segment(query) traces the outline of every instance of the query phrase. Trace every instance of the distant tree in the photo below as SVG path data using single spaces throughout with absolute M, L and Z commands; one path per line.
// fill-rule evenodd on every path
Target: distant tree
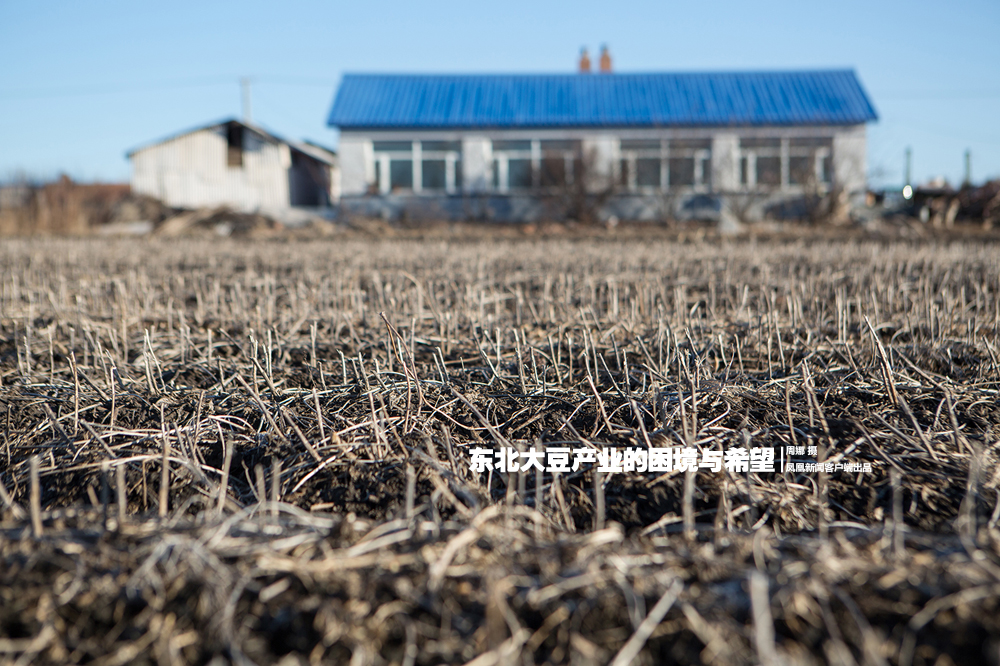
M 573 150 L 572 161 L 560 155 L 543 156 L 539 178 L 539 195 L 546 215 L 554 219 L 573 220 L 589 225 L 602 223 L 601 211 L 618 189 L 610 165 L 602 164 L 596 149 L 585 150 L 578 141 Z

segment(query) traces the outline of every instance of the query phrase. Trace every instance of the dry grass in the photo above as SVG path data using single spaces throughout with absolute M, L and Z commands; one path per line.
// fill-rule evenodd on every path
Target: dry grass
M 0 482 L 0 659 L 12 663 L 269 663 L 631 663 L 1000 663 L 999 409 L 1000 253 L 994 245 L 850 242 L 682 243 L 557 239 L 536 242 L 348 241 L 311 243 L 12 241 L 0 246 Z M 470 446 L 554 444 L 589 446 L 816 446 L 823 459 L 872 462 L 872 474 L 656 474 L 476 475 L 468 469 Z

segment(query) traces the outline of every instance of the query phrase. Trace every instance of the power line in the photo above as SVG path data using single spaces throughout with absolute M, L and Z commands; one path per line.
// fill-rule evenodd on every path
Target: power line
M 340 79 L 330 79 L 318 77 L 276 76 L 264 76 L 262 77 L 255 77 L 254 81 L 283 85 L 328 87 L 336 85 Z
M 28 99 L 74 97 L 148 91 L 166 90 L 183 88 L 216 86 L 225 84 L 231 85 L 238 77 L 202 77 L 195 79 L 183 79 L 150 83 L 108 84 L 92 84 L 77 86 L 25 89 L 0 92 L 0 99 Z
M 241 77 L 228 75 L 177 79 L 149 82 L 134 82 L 122 84 L 88 84 L 63 87 L 29 88 L 0 91 L 0 99 L 29 99 L 71 97 L 177 89 L 181 88 L 231 85 Z M 873 94 L 877 100 L 941 100 L 1000 99 L 1000 89 L 973 90 L 907 90 L 888 91 Z M 250 77 L 256 83 L 309 87 L 334 87 L 338 82 L 338 78 L 274 75 Z
M 917 91 L 909 92 L 899 91 L 883 93 L 877 93 L 873 95 L 879 100 L 909 100 L 956 101 L 974 99 L 993 99 L 1000 98 L 1000 90 L 980 90 L 976 91 Z
M 215 76 L 186 79 L 179 79 L 145 83 L 111 84 L 93 84 L 62 87 L 36 88 L 29 88 L 0 91 L 0 99 L 9 100 L 82 97 L 87 96 L 117 94 L 136 92 L 150 92 L 200 87 L 230 86 L 242 78 L 237 76 Z M 337 80 L 303 77 L 264 76 L 250 78 L 256 83 L 311 87 L 333 87 Z

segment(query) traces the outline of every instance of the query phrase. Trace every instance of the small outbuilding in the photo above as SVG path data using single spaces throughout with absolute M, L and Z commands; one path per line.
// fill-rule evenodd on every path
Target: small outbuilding
M 248 122 L 230 119 L 193 129 L 133 150 L 127 154 L 132 166 L 131 187 L 133 192 L 154 197 L 173 207 L 196 208 L 227 206 L 241 212 L 258 212 L 284 219 L 303 209 L 327 209 L 339 199 L 339 175 L 336 153 L 315 144 L 289 141 Z

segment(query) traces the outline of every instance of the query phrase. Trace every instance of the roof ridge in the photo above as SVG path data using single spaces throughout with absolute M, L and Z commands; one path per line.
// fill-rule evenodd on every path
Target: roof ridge
M 877 115 L 853 69 L 820 70 L 582 74 L 573 73 L 469 74 L 360 74 L 344 74 L 327 123 L 342 128 L 603 127 L 723 126 L 744 125 L 853 125 L 877 119 Z
M 808 75 L 828 73 L 855 73 L 855 69 L 851 67 L 839 68 L 791 69 L 706 70 L 648 71 L 616 71 L 608 73 L 578 72 L 486 72 L 482 73 L 468 72 L 344 72 L 341 78 L 354 77 L 397 77 L 420 78 L 478 78 L 501 77 L 520 77 L 524 78 L 541 77 L 587 78 L 597 80 L 626 76 L 664 76 L 737 75 L 766 75 L 770 74 L 781 75 L 804 74 Z

